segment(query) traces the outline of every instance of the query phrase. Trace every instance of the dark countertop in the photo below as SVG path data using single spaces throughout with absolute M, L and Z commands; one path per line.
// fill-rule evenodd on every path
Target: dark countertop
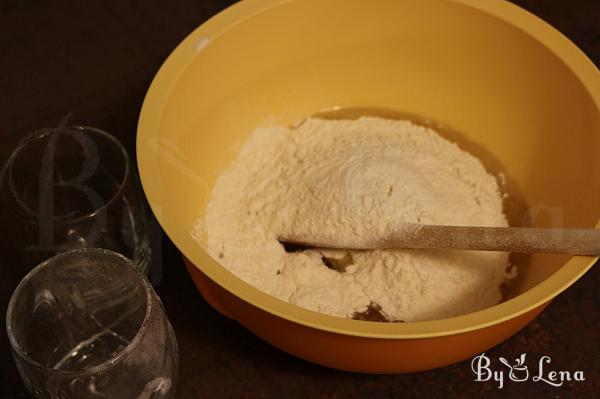
M 600 398 L 600 341 L 599 336 L 600 270 L 595 267 L 552 303 L 542 315 L 512 338 L 487 352 L 494 360 L 501 356 L 512 359 L 527 351 L 532 367 L 543 354 L 552 358 L 551 368 L 555 370 L 583 370 L 586 382 L 566 382 L 562 387 L 553 387 L 542 382 L 510 383 L 500 390 L 492 382 L 476 382 L 468 361 L 433 371 L 402 375 L 360 375 L 323 368 L 292 357 L 255 337 L 238 324 L 219 315 L 208 306 L 196 291 L 176 250 L 156 225 L 152 232 L 161 244 L 154 248 L 154 255 L 162 266 L 162 275 L 153 277 L 178 338 L 181 358 L 177 398 L 313 398 L 490 397 Z M 228 0 L 183 0 L 170 2 L 153 0 L 100 0 L 96 1 L 56 0 L 1 0 L 0 5 L 0 164 L 4 161 L 19 140 L 33 129 L 57 125 L 65 116 L 70 115 L 69 124 L 81 124 L 99 127 L 119 137 L 134 156 L 136 124 L 142 101 L 153 76 L 173 48 L 198 25 L 233 2 Z M 600 64 L 600 1 L 518 0 L 519 4 L 552 24 L 577 44 L 596 64 Z M 2 322 L 0 336 L 0 398 L 22 398 L 26 396 L 10 355 L 4 327 L 6 304 L 17 282 L 18 263 L 12 250 L 3 238 L 0 242 L 0 305 Z M 10 234 L 10 226 L 1 225 L 0 234 Z

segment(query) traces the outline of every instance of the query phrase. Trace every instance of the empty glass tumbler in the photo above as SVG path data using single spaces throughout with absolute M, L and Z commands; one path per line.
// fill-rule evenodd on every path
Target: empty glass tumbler
M 6 326 L 18 371 L 33 398 L 63 399 L 80 398 L 141 399 L 173 398 L 178 367 L 178 348 L 174 333 L 158 297 L 145 277 L 134 270 L 129 259 L 110 251 L 101 249 L 81 249 L 62 253 L 44 262 L 31 271 L 19 284 L 10 301 L 7 313 Z
M 59 127 L 36 132 L 24 139 L 9 157 L 0 174 L 0 207 L 3 211 L 3 218 L 11 230 L 11 237 L 26 271 L 57 253 L 76 248 L 97 247 L 113 250 L 133 259 L 136 269 L 146 273 L 149 268 L 150 245 L 149 240 L 149 212 L 140 189 L 137 176 L 127 153 L 120 142 L 112 136 L 98 129 L 87 127 Z

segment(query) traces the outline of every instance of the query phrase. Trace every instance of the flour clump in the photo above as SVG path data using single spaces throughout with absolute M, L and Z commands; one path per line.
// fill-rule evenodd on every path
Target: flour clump
M 311 118 L 294 128 L 282 127 L 257 128 L 250 136 L 233 165 L 221 175 L 215 185 L 204 215 L 197 223 L 194 234 L 219 263 L 250 284 L 280 299 L 311 310 L 335 316 L 357 318 L 373 310 L 385 320 L 409 322 L 444 318 L 476 311 L 496 304 L 501 300 L 500 287 L 507 275 L 508 254 L 495 252 L 402 249 L 365 251 L 311 250 L 288 252 L 278 240 L 281 235 L 322 234 L 353 238 L 382 234 L 390 223 L 414 223 L 447 225 L 508 226 L 502 207 L 502 197 L 495 178 L 485 170 L 480 161 L 431 129 L 407 121 L 368 117 L 355 120 L 330 120 Z

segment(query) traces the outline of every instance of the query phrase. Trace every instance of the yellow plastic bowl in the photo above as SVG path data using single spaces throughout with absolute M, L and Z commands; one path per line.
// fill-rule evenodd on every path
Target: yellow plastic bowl
M 188 268 L 203 296 L 215 307 L 273 345 L 302 358 L 331 367 L 362 372 L 405 372 L 434 368 L 468 358 L 504 340 L 528 323 L 557 295 L 584 274 L 598 258 L 548 255 L 534 255 L 518 296 L 496 306 L 459 317 L 416 323 L 381 323 L 341 319 L 302 309 L 274 298 L 241 281 L 208 255 L 190 236 L 195 220 L 202 216 L 216 178 L 229 166 L 246 137 L 259 125 L 291 124 L 315 112 L 336 107 L 376 107 L 426 116 L 458 130 L 493 154 L 520 188 L 530 206 L 560 211 L 565 226 L 592 227 L 597 223 L 600 207 L 600 162 L 596 161 L 600 147 L 600 74 L 593 64 L 567 39 L 543 21 L 513 5 L 501 1 L 383 0 L 247 0 L 230 7 L 198 28 L 177 47 L 156 76 L 145 99 L 138 126 L 137 151 L 140 174 L 149 203 L 165 231 L 187 259 Z M 550 225 L 549 217 L 535 218 L 538 226 Z

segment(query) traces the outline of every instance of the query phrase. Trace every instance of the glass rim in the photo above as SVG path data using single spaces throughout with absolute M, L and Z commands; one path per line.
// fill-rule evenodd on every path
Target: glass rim
M 34 131 L 22 139 L 17 146 L 11 153 L 7 159 L 0 173 L 0 187 L 2 187 L 6 178 L 8 185 L 13 185 L 11 172 L 14 162 L 23 150 L 40 140 L 45 138 L 62 130 L 78 130 L 86 134 L 92 133 L 109 140 L 115 145 L 119 152 L 123 157 L 125 168 L 123 176 L 118 183 L 117 189 L 109 199 L 96 209 L 82 215 L 71 218 L 53 218 L 52 223 L 65 224 L 76 223 L 86 219 L 92 218 L 105 210 L 116 201 L 125 188 L 126 184 L 132 173 L 131 159 L 123 145 L 116 137 L 105 131 L 94 127 L 79 125 L 50 128 L 44 128 Z M 21 209 L 23 215 L 31 220 L 35 220 L 39 215 L 26 209 Z M 13 194 L 16 194 L 15 190 L 12 190 Z
M 7 334 L 13 353 L 31 366 L 44 371 L 46 374 L 51 375 L 65 377 L 73 377 L 94 374 L 112 367 L 120 363 L 126 354 L 131 353 L 139 344 L 147 329 L 150 322 L 150 316 L 154 310 L 152 303 L 153 288 L 145 277 L 136 271 L 133 261 L 118 253 L 107 249 L 97 248 L 81 248 L 60 253 L 44 261 L 32 269 L 19 283 L 11 296 L 6 313 L 6 328 Z M 99 364 L 79 370 L 63 370 L 45 366 L 33 359 L 23 351 L 15 336 L 13 327 L 11 321 L 16 302 L 23 287 L 36 275 L 42 270 L 48 267 L 58 258 L 74 256 L 82 253 L 90 253 L 103 254 L 116 258 L 125 263 L 138 278 L 146 294 L 146 302 L 144 319 L 135 334 L 125 346 L 108 359 Z

